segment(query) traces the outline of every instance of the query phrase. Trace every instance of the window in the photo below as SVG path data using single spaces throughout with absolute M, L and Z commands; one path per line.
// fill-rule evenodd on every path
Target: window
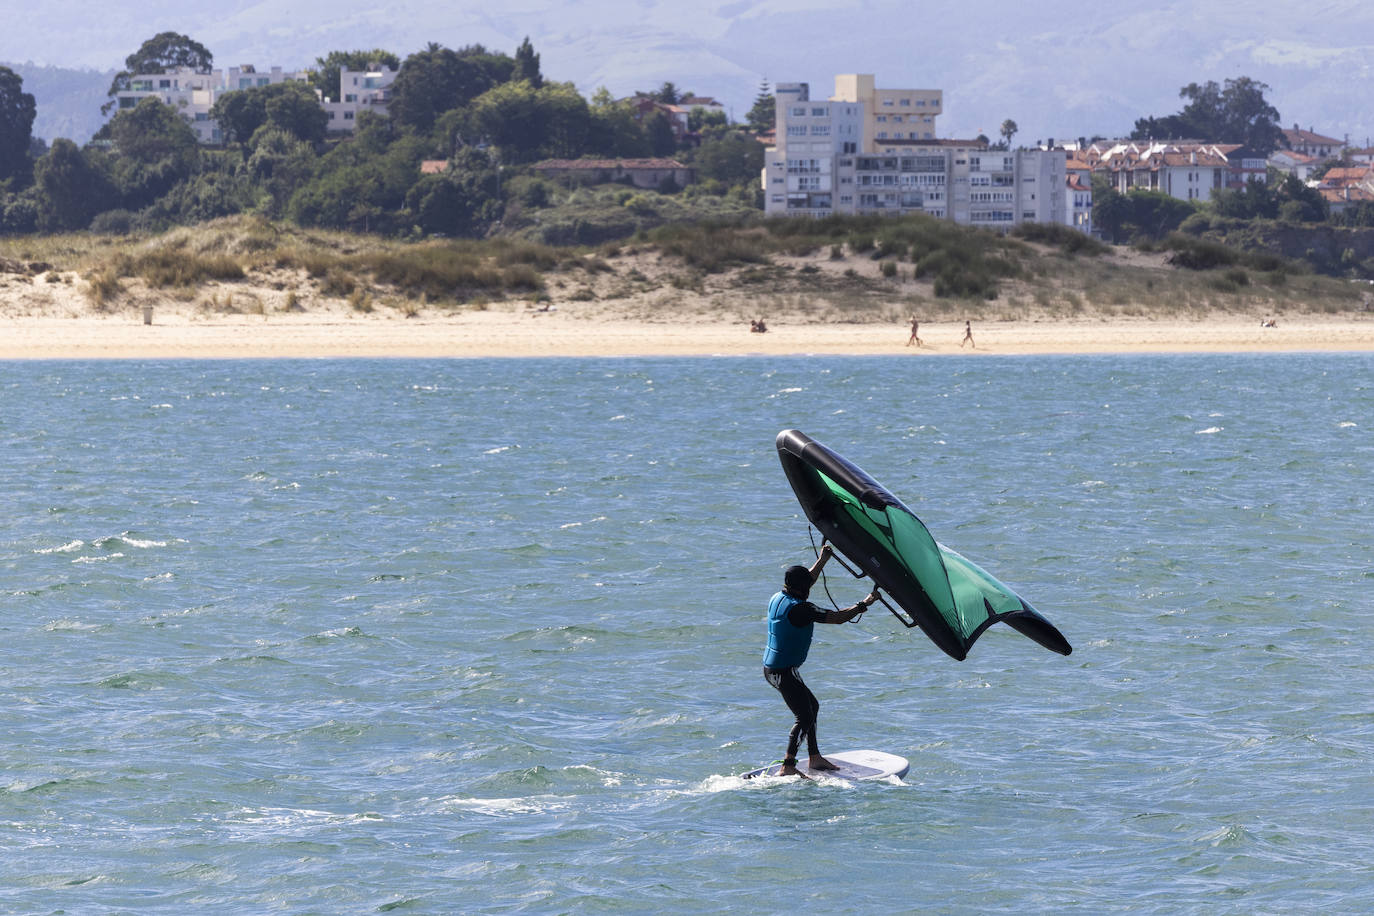
M 807 132 L 806 125 L 789 125 L 787 129 L 787 136 L 805 136 Z
M 904 118 L 900 115 L 894 115 L 892 119 L 894 123 L 902 123 Z
M 825 117 L 828 113 L 827 109 L 823 107 L 813 107 L 810 114 L 814 117 Z
M 778 194 L 772 196 L 772 203 L 784 203 L 785 199 L 784 195 Z
M 969 165 L 970 171 L 981 171 L 981 157 L 973 156 L 969 156 Z
M 355 112 L 351 111 L 344 111 L 344 120 L 355 120 Z
M 903 107 L 910 107 L 911 103 L 911 99 L 907 98 L 902 98 L 899 103 Z
M 886 115 L 878 115 L 875 120 L 880 123 L 886 123 L 888 119 Z
M 892 98 L 884 98 L 882 101 L 882 105 L 886 107 L 891 107 L 895 104 Z
M 159 81 L 159 89 L 168 89 L 172 88 L 171 80 L 165 79 Z
M 814 136 L 828 136 L 830 133 L 830 125 L 826 124 L 822 124 L 818 125 L 812 125 L 810 133 Z
M 794 117 L 804 117 L 806 114 L 806 110 L 805 106 L 796 106 L 791 109 L 791 115 Z
M 887 131 L 881 131 L 877 133 L 877 139 L 887 139 Z

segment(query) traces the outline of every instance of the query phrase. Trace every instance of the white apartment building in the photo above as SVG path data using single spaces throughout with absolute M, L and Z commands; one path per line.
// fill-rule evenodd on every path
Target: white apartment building
M 260 72 L 253 65 L 243 65 L 201 74 L 189 68 L 181 68 L 162 74 L 141 74 L 131 78 L 130 88 L 117 94 L 118 110 L 133 108 L 145 98 L 156 98 L 179 111 L 192 127 L 202 144 L 223 144 L 224 138 L 218 124 L 208 116 L 217 98 L 226 92 L 259 87 L 290 81 L 308 81 L 310 71 L 287 71 L 279 66 Z M 358 111 L 369 110 L 385 115 L 391 86 L 398 72 L 382 68 L 356 72 L 341 67 L 338 100 L 322 99 L 321 104 L 329 115 L 328 130 L 332 132 L 352 132 Z
M 977 141 L 941 140 L 934 137 L 934 119 L 941 110 L 942 94 L 935 90 L 875 90 L 872 75 L 837 75 L 836 96 L 824 102 L 811 101 L 806 83 L 781 83 L 776 87 L 776 145 L 767 150 L 762 176 L 767 216 L 824 216 L 835 214 L 902 214 L 918 212 L 959 223 L 1005 229 L 1023 221 L 1065 222 L 1072 217 L 1066 198 L 1065 153 L 1061 150 L 996 151 Z M 892 112 L 921 111 L 914 123 L 906 113 L 895 123 Z M 903 126 L 903 136 L 894 136 L 898 122 Z
M 376 67 L 363 71 L 353 71 L 346 68 L 340 68 L 340 87 L 336 97 L 323 99 L 322 104 L 328 115 L 329 120 L 327 126 L 329 132 L 352 132 L 358 112 L 370 111 L 385 117 L 391 94 L 390 88 L 399 71 Z

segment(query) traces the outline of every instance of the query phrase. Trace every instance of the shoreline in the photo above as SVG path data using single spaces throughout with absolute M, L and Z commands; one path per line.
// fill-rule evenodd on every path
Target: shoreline
M 1043 355 L 1161 353 L 1374 352 L 1374 316 L 1280 315 L 1276 327 L 1262 327 L 1258 319 L 1236 315 L 1195 320 L 1123 317 L 973 321 L 974 347 L 961 347 L 963 320 L 921 322 L 922 347 L 906 346 L 910 326 L 891 323 L 830 323 L 772 320 L 767 334 L 750 333 L 748 325 L 715 317 L 663 322 L 564 311 L 496 310 L 463 312 L 452 316 L 411 318 L 379 314 L 207 315 L 179 310 L 159 311 L 150 326 L 133 314 L 28 317 L 0 316 L 0 360 L 112 359 L 426 358 L 903 355 L 915 358 L 960 355 Z

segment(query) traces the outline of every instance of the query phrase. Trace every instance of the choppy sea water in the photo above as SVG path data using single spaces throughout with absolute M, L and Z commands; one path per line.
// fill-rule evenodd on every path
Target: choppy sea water
M 1374 356 L 1296 355 L 1115 357 L 0 363 L 0 666 L 0 913 L 66 913 L 667 912 L 1216 913 L 1365 912 L 1374 906 L 1374 680 L 1370 471 L 1374 461 Z M 821 628 L 804 673 L 821 700 L 821 748 L 877 747 L 912 759 L 902 783 L 745 782 L 736 774 L 781 756 L 789 715 L 760 674 L 764 608 L 784 565 L 809 559 L 808 529 L 772 451 L 774 434 L 795 426 L 850 457 L 904 499 L 939 538 L 1013 585 L 1069 636 L 1076 653 L 1065 659 L 997 626 L 958 664 L 878 610 L 854 625 Z M 830 592 L 847 604 L 866 590 L 831 567 Z

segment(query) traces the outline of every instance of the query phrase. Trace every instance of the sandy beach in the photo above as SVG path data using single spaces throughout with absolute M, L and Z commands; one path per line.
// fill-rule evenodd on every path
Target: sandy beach
M 665 322 L 580 313 L 573 307 L 547 312 L 521 307 L 406 318 L 396 313 L 359 315 L 343 312 L 255 315 L 206 315 L 188 310 L 155 310 L 150 325 L 133 309 L 109 315 L 19 316 L 0 314 L 0 359 L 336 358 L 423 357 L 427 358 L 766 355 L 902 355 L 914 358 L 949 356 L 1098 353 L 1347 351 L 1374 351 L 1374 317 L 1281 316 L 1276 327 L 1262 327 L 1258 318 L 1220 316 L 1204 321 L 1140 318 L 1051 320 L 973 321 L 974 346 L 961 346 L 963 322 L 921 323 L 922 346 L 907 346 L 909 326 L 887 323 L 770 322 L 768 333 L 751 333 L 747 323 L 710 318 Z

